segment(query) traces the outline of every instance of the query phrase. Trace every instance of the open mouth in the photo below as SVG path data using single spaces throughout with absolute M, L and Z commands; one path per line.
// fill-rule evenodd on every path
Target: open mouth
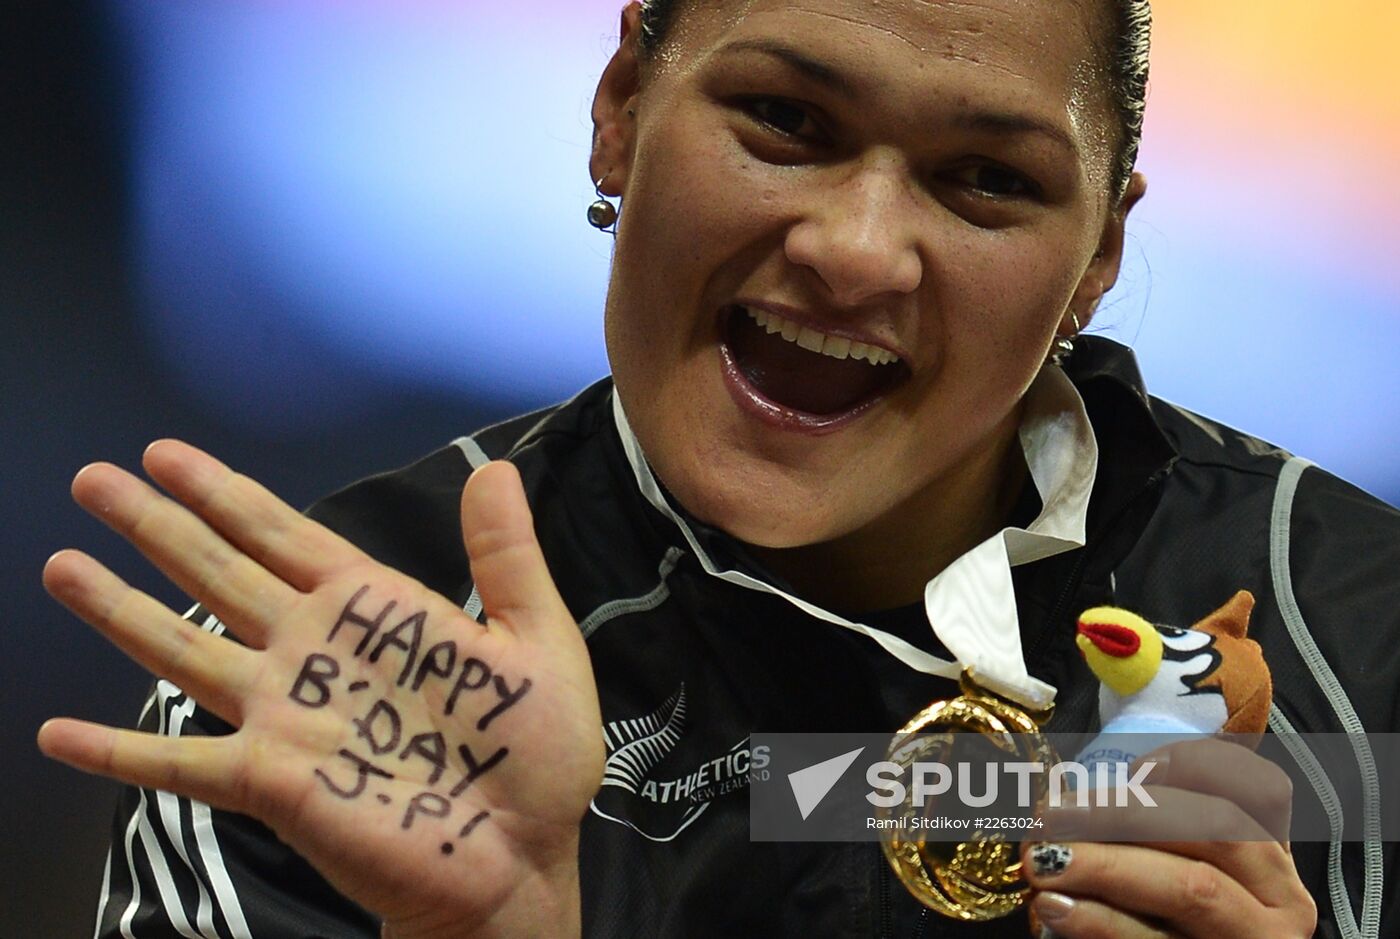
M 810 429 L 833 428 L 869 408 L 909 375 L 907 364 L 889 350 L 808 328 L 768 311 L 734 304 L 722 311 L 722 350 L 729 375 L 743 386 L 740 390 L 763 412 Z

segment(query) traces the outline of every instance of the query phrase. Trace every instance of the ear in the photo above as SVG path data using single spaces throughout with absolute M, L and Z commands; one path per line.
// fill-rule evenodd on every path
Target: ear
M 1250 592 L 1241 589 L 1225 605 L 1196 624 L 1191 628 L 1217 636 L 1245 637 L 1250 615 L 1255 602 L 1254 598 Z
M 591 182 L 595 184 L 602 180 L 601 190 L 605 195 L 618 196 L 623 194 L 635 143 L 635 107 L 640 84 L 641 65 L 639 43 L 641 35 L 641 4 L 635 0 L 622 9 L 619 46 L 601 76 L 591 111 L 594 127 L 592 148 L 589 166 Z
M 1124 246 L 1126 221 L 1130 212 L 1146 193 L 1147 181 L 1141 173 L 1133 173 L 1122 199 L 1108 214 L 1095 255 L 1080 282 L 1060 331 L 1062 335 L 1072 335 L 1075 331 L 1073 317 L 1077 317 L 1081 329 L 1088 326 L 1101 300 L 1116 283 L 1121 267 Z

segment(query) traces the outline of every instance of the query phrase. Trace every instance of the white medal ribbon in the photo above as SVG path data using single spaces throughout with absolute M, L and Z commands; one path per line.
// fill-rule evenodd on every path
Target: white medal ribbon
M 1043 510 L 1028 528 L 1007 527 L 957 559 L 925 585 L 924 606 L 935 635 L 957 660 L 951 662 L 926 652 L 890 633 L 845 619 L 743 572 L 718 568 L 700 544 L 687 522 L 670 507 L 644 456 L 614 390 L 612 411 L 620 438 L 639 487 L 648 502 L 676 525 L 706 572 L 729 583 L 781 597 L 813 617 L 868 637 L 909 667 L 922 673 L 956 679 L 968 668 L 983 687 L 1035 711 L 1050 707 L 1057 689 L 1029 675 L 1023 656 L 1011 568 L 1083 547 L 1089 498 L 1097 471 L 1098 447 L 1080 393 L 1058 367 L 1046 366 L 1028 390 L 1019 436 L 1032 480 L 1041 495 Z

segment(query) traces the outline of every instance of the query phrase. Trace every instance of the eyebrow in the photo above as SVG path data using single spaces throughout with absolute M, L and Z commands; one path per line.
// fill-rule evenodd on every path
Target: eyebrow
M 718 50 L 725 54 L 737 52 L 760 52 L 779 59 L 809 78 L 848 97 L 857 97 L 856 89 L 846 77 L 830 66 L 815 60 L 785 44 L 769 39 L 736 40 Z
M 994 111 L 963 111 L 951 118 L 952 126 L 962 129 L 1005 136 L 1032 134 L 1047 137 L 1078 157 L 1079 147 L 1062 128 L 1051 122 L 1025 114 Z M 859 94 L 853 82 L 836 69 L 778 41 L 766 39 L 736 40 L 721 48 L 719 53 L 756 52 L 777 58 L 808 78 L 848 98 L 858 98 Z
M 984 111 L 962 112 L 952 119 L 953 125 L 963 129 L 1009 136 L 1031 134 L 1044 136 L 1059 144 L 1077 157 L 1080 149 L 1072 138 L 1056 125 L 1041 119 L 1022 114 Z

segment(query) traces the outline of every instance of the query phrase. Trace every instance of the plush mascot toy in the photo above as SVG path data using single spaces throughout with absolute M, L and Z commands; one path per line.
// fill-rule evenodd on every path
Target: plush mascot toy
M 1151 734 L 1152 749 L 1179 739 L 1219 733 L 1258 735 L 1266 729 L 1272 690 L 1270 673 L 1258 644 L 1244 637 L 1254 600 L 1250 593 L 1241 590 L 1224 606 L 1189 629 L 1155 625 L 1126 610 L 1102 606 L 1085 612 L 1078 622 L 1077 644 L 1093 674 L 1102 682 L 1098 700 L 1103 734 Z M 1122 767 L 1140 755 L 1123 747 L 1124 738 L 1099 736 L 1081 754 L 1077 761 L 1087 766 L 1098 785 L 1117 783 L 1118 771 L 1096 770 L 1099 765 Z

